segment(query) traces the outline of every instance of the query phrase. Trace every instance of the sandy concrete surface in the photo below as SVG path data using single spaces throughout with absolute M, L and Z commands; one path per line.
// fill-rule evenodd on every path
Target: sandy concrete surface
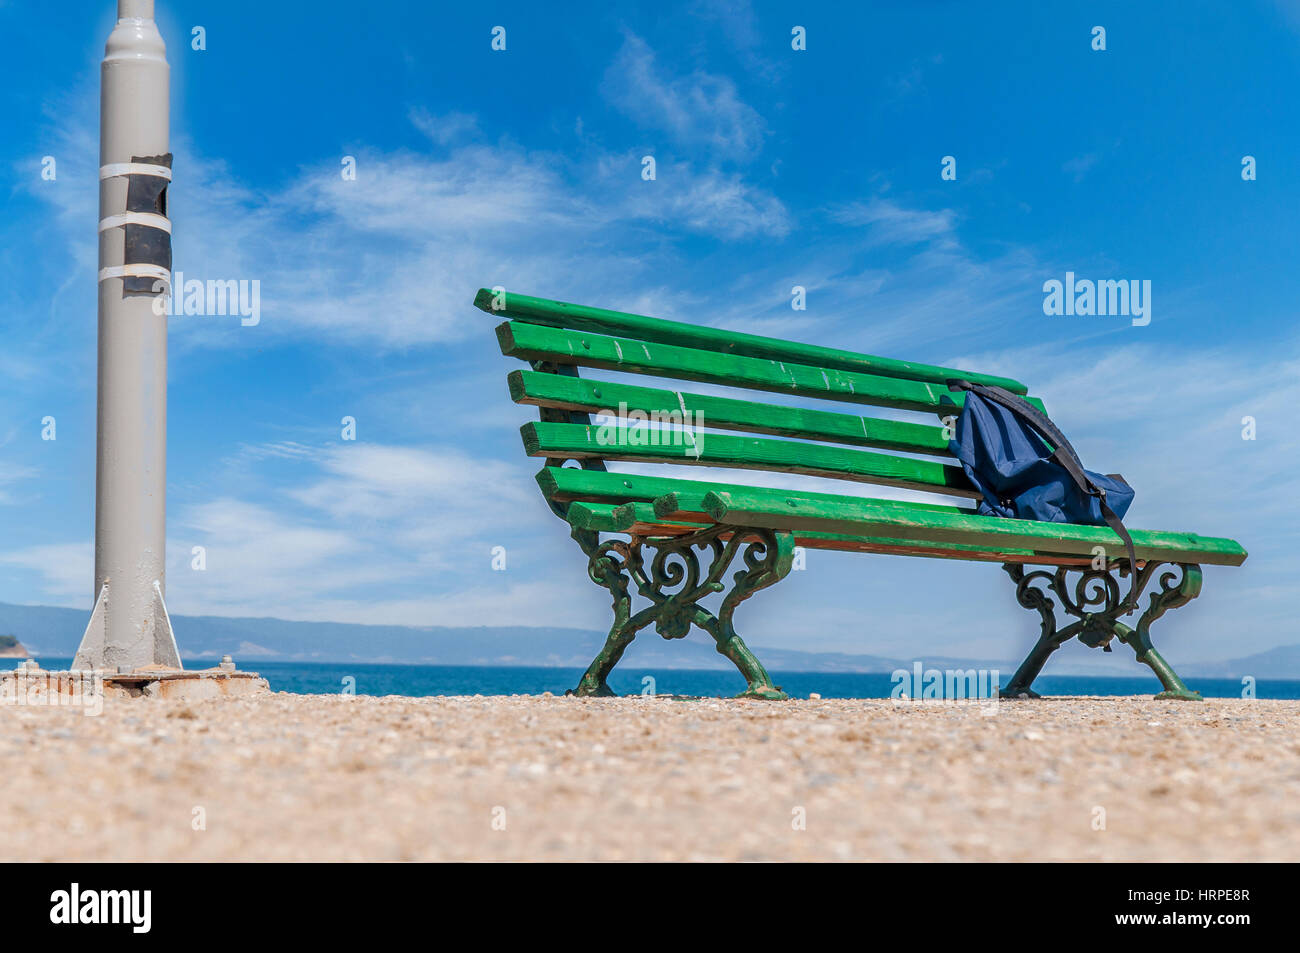
M 97 718 L 69 708 L 0 707 L 0 860 L 18 860 L 1300 860 L 1300 701 L 1210 700 L 1200 704 L 1133 698 L 1058 698 L 981 707 L 832 700 L 771 703 L 661 697 L 587 700 L 560 697 L 382 698 L 269 694 L 189 703 L 141 699 L 111 700 Z

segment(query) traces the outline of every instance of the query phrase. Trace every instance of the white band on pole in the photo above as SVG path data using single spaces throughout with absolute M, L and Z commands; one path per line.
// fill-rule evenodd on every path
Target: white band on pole
M 170 234 L 171 230 L 170 220 L 164 216 L 155 213 L 135 212 L 128 212 L 112 215 L 101 219 L 99 226 L 100 232 L 130 224 L 144 225 L 162 230 Z
M 132 163 L 111 163 L 100 167 L 100 180 L 116 177 L 128 176 L 134 174 L 158 177 L 171 180 L 172 172 L 170 168 L 160 165 L 130 162 Z
M 145 264 L 134 264 L 130 265 L 111 266 L 100 269 L 98 280 L 102 281 L 113 278 L 140 277 L 151 277 L 165 282 L 170 286 L 171 276 L 169 271 L 161 266 Z

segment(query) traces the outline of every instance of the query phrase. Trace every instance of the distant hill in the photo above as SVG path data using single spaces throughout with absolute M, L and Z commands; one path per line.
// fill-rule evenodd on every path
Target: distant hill
M 532 666 L 585 668 L 604 641 L 604 632 L 560 627 L 425 627 L 289 621 L 271 618 L 192 616 L 172 616 L 185 659 L 216 658 L 227 653 L 249 668 L 258 660 Z M 34 657 L 72 657 L 88 621 L 88 610 L 0 603 L 0 632 L 13 634 Z M 888 672 L 912 666 L 912 661 L 876 655 L 802 651 L 754 645 L 768 669 L 791 672 Z M 729 669 L 732 664 L 713 650 L 702 632 L 683 640 L 666 641 L 648 631 L 628 650 L 638 665 L 680 669 Z M 1176 669 L 1185 676 L 1300 678 L 1300 644 L 1221 662 L 1179 662 Z M 1096 653 L 1095 661 L 1060 658 L 1048 667 L 1048 674 L 1103 675 L 1144 674 L 1126 651 L 1107 656 Z M 927 667 L 1015 670 L 1019 660 L 954 658 L 921 655 Z
M 1282 646 L 1244 657 L 1217 662 L 1208 662 L 1179 667 L 1180 671 L 1185 666 L 1189 673 L 1205 677 L 1228 677 L 1235 678 L 1250 674 L 1258 678 L 1300 678 L 1300 645 Z
M 29 657 L 27 650 L 19 640 L 13 635 L 0 635 L 0 658 L 25 658 Z

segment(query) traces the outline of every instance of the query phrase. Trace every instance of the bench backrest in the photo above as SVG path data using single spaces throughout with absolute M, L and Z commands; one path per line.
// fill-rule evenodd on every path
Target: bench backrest
M 474 300 L 479 309 L 506 319 L 496 330 L 502 353 L 529 362 L 532 369 L 511 371 L 507 380 L 513 400 L 541 408 L 541 420 L 521 428 L 527 452 L 556 464 L 575 459 L 587 468 L 602 469 L 604 460 L 650 462 L 776 471 L 885 485 L 972 499 L 980 497 L 950 453 L 941 420 L 959 413 L 965 394 L 948 391 L 946 381 L 955 378 L 998 385 L 1025 396 L 1025 385 L 1007 378 L 878 357 L 853 352 L 483 289 Z M 702 389 L 673 389 L 577 376 L 579 367 L 712 385 Z M 853 405 L 842 410 L 811 409 L 751 399 L 754 390 Z M 661 426 L 600 426 L 587 416 L 611 411 L 634 422 L 649 420 Z M 861 407 L 922 414 L 917 420 L 901 420 L 860 413 Z

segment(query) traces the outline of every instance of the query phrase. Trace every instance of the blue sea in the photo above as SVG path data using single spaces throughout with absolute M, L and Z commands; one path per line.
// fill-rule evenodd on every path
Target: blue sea
M 355 694 L 424 696 L 465 695 L 562 694 L 576 685 L 583 671 L 576 668 L 417 665 L 356 663 L 254 662 L 245 660 L 241 666 L 267 677 L 272 690 L 304 694 L 340 693 L 350 688 Z M 640 694 L 650 689 L 653 693 L 703 697 L 730 697 L 745 688 L 738 672 L 722 670 L 640 669 L 630 666 L 627 671 L 616 669 L 609 682 L 617 694 Z M 889 698 L 895 683 L 888 673 L 772 672 L 773 680 L 792 696 L 806 698 L 812 692 L 827 698 Z M 1034 682 L 1035 690 L 1044 695 L 1149 695 L 1161 690 L 1155 677 L 1126 677 L 1043 675 Z M 1244 691 L 1241 679 L 1189 678 L 1187 684 L 1207 697 L 1240 698 Z M 1253 686 L 1257 698 L 1300 699 L 1300 680 L 1259 680 Z M 52 670 L 68 668 L 71 658 L 38 658 L 41 667 Z M 185 661 L 188 668 L 211 667 L 212 659 Z M 0 668 L 14 668 L 18 660 L 0 659 Z M 1004 684 L 1011 673 L 1004 673 L 1001 680 Z

